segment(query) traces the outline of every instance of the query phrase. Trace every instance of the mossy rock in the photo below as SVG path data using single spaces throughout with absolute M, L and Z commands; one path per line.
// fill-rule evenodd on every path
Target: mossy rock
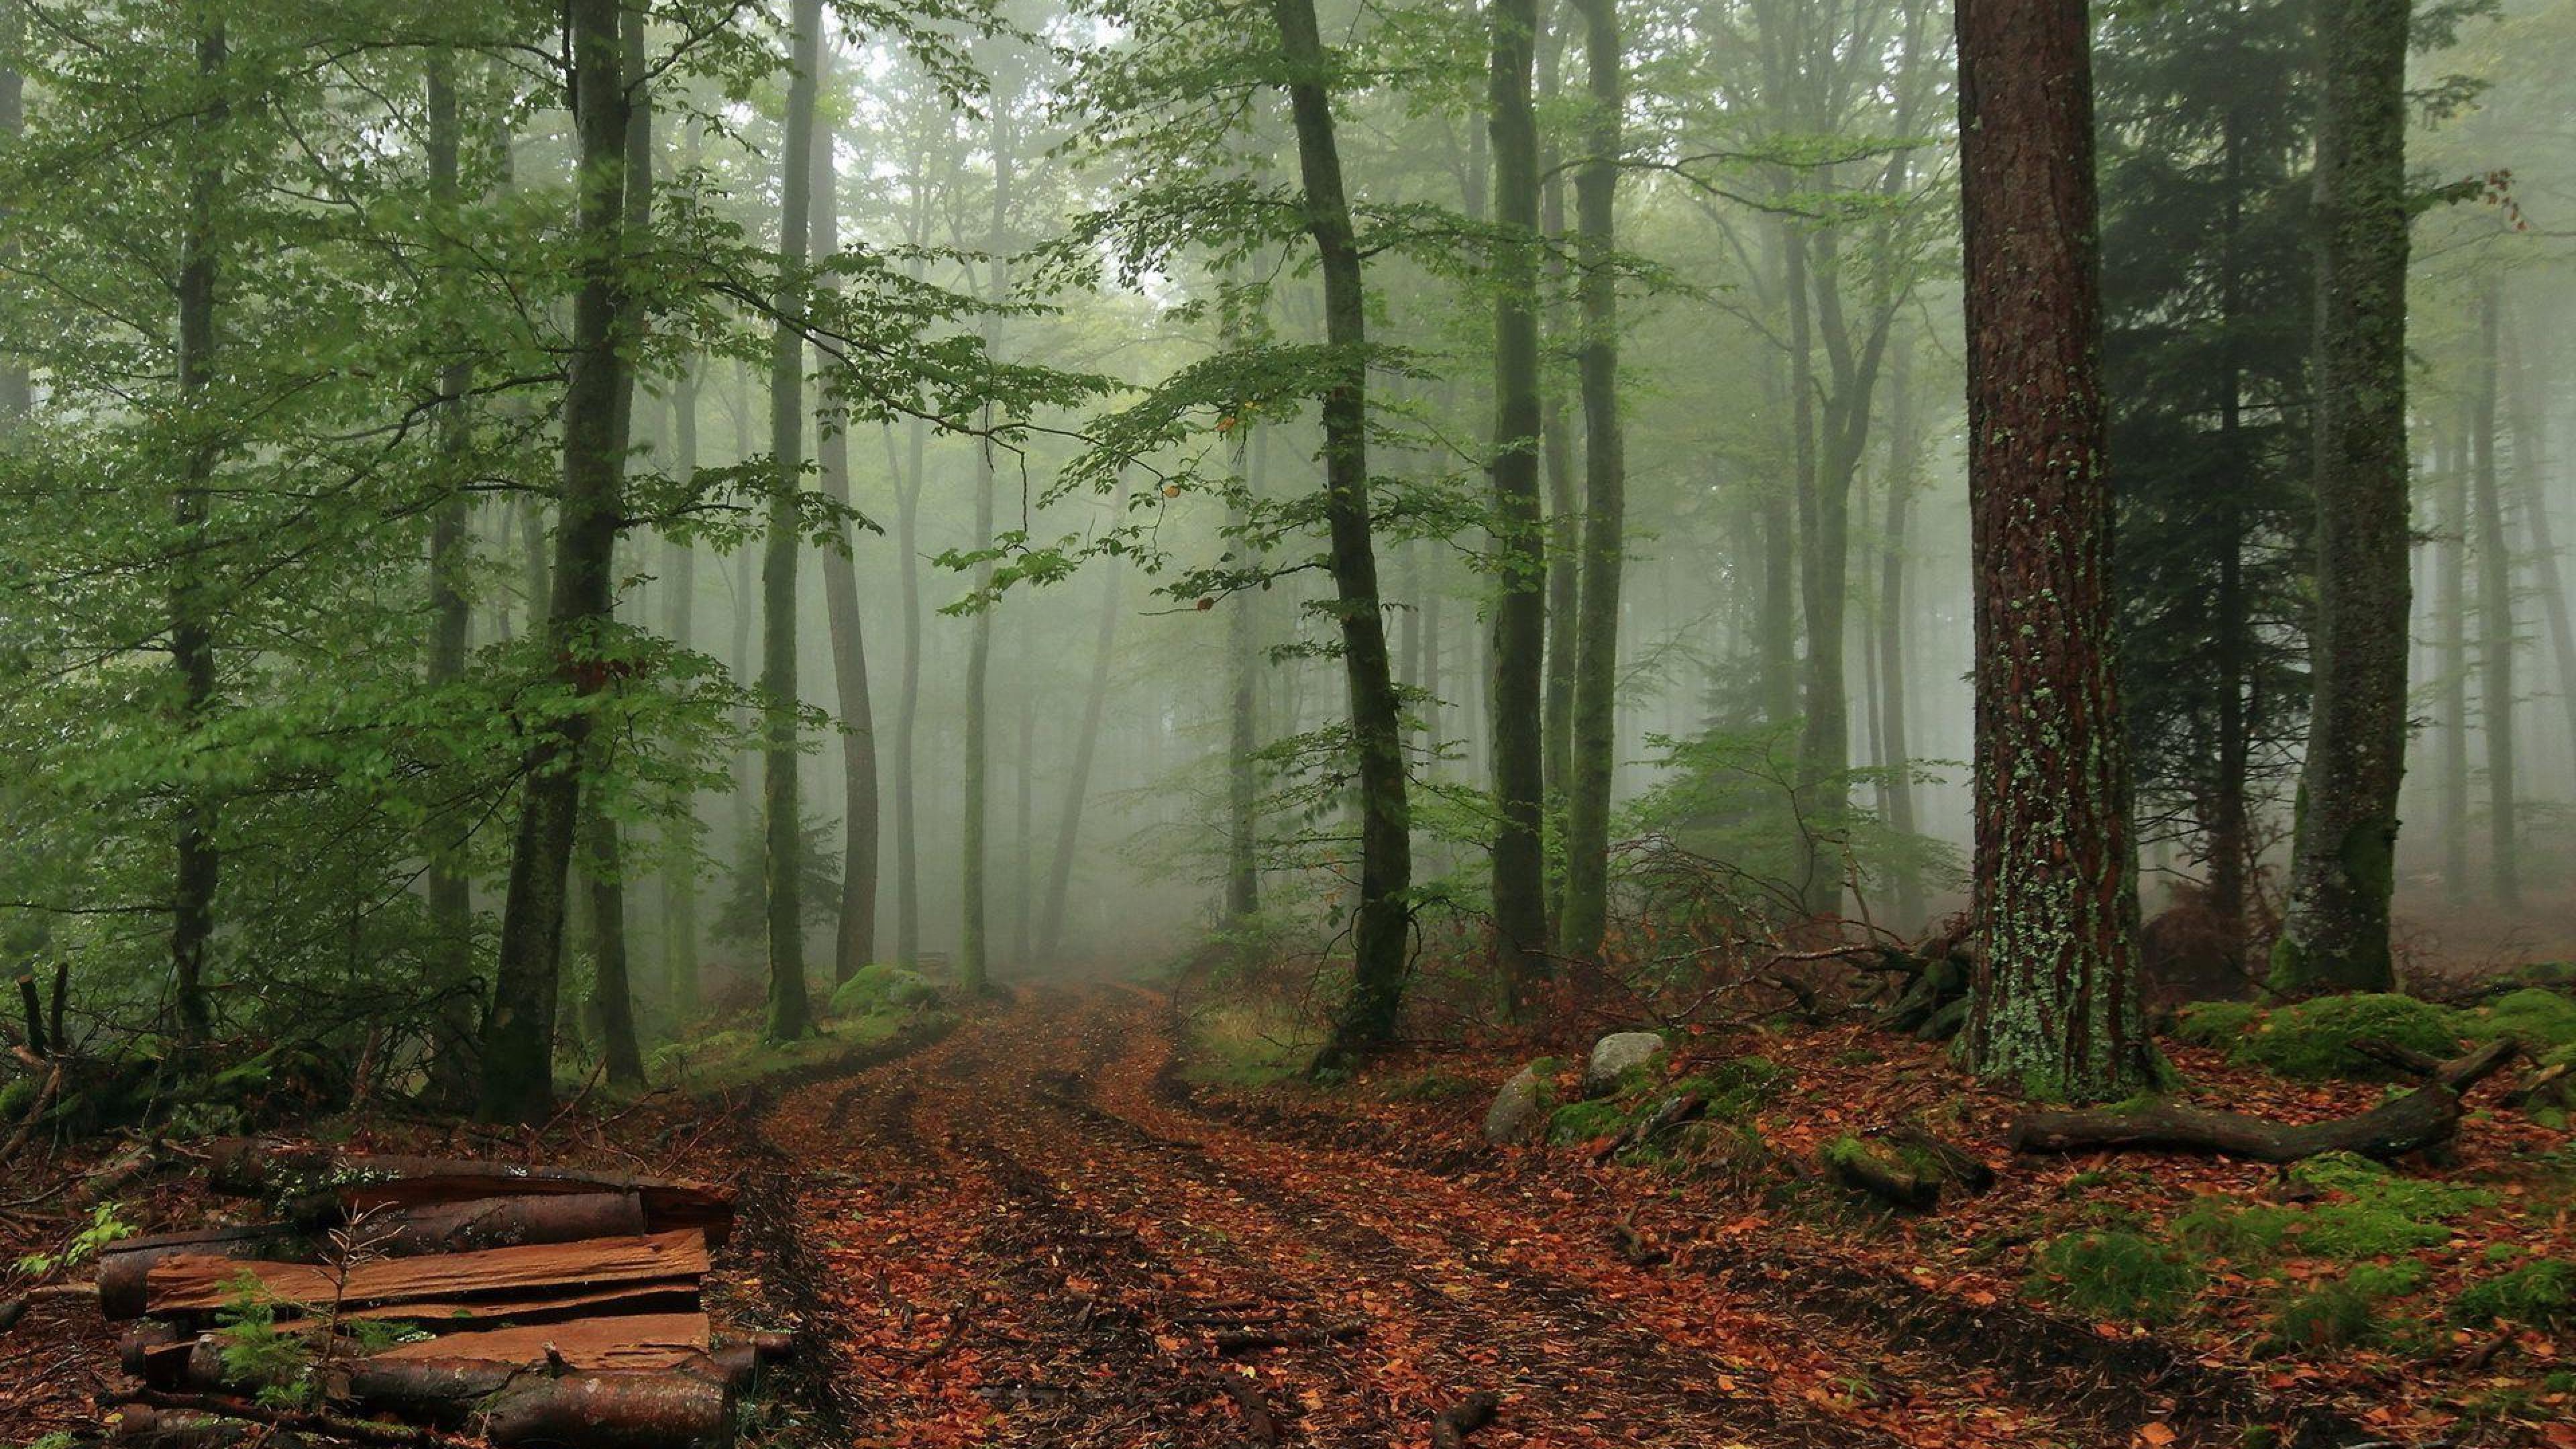
M 2454 1320 L 2469 1326 L 2501 1325 L 2549 1330 L 2576 1327 L 2576 1261 L 2548 1257 L 2473 1285 L 2461 1293 L 2453 1307 Z
M 936 1005 L 940 997 L 939 987 L 918 973 L 889 963 L 872 963 L 861 967 L 834 991 L 829 1011 L 835 1016 L 862 1015 L 875 1010 Z
M 1560 1146 L 1574 1145 L 1615 1136 L 1627 1127 L 1635 1114 L 1629 1107 L 1609 1098 L 1568 1103 L 1555 1109 L 1549 1116 L 1546 1137 L 1549 1144 Z
M 2264 1015 L 2263 1009 L 2251 1003 L 2236 1001 L 2203 1001 L 2185 1004 L 2178 1009 L 2172 1034 L 2177 1039 L 2188 1044 L 2219 1049 L 2232 1049 Z
M 2549 1063 L 2576 1046 L 2576 999 L 2564 991 L 2534 986 L 2511 992 L 2482 1008 L 2461 1014 L 2461 1025 L 2466 1033 L 2484 1039 L 2513 1035 L 2533 1057 Z
M 2375 1039 L 2441 1059 L 2458 1054 L 2461 1045 L 2453 1013 L 2435 1004 L 2391 992 L 2320 997 L 2257 1016 L 2238 1036 L 2230 1059 L 2298 1080 L 2345 1078 L 2385 1079 L 2389 1071 L 2352 1050 L 2354 1040 Z
M 2198 1292 L 2206 1279 L 2201 1269 L 2173 1247 L 2137 1233 L 2115 1230 L 2071 1233 L 2042 1243 L 2033 1254 L 2024 1290 L 2041 1299 L 2087 1315 L 2120 1321 L 2153 1324 L 2171 1321 Z
M 1727 1121 L 1741 1120 L 1777 1099 L 1791 1082 L 1792 1072 L 1761 1056 L 1746 1056 L 1721 1063 L 1695 1075 L 1678 1080 L 1659 1093 L 1659 1100 L 1681 1093 L 1696 1093 L 1707 1102 L 1706 1116 Z

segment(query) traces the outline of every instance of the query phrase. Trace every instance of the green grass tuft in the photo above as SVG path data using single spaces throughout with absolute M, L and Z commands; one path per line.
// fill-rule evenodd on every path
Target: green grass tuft
M 2462 1292 L 2453 1306 L 2454 1319 L 2471 1327 L 2493 1324 L 2544 1329 L 2576 1328 L 2576 1260 L 2544 1258 L 2474 1285 Z
M 2034 1253 L 2026 1288 L 2033 1296 L 2087 1314 L 2120 1321 L 2154 1324 L 2171 1320 L 2201 1287 L 2205 1274 L 2187 1258 L 2168 1246 L 2135 1233 L 2115 1230 L 2070 1234 L 2046 1241 Z

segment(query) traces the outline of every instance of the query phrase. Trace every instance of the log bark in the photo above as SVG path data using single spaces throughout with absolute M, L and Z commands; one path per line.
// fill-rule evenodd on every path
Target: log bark
M 282 1303 L 340 1303 L 360 1307 L 420 1303 L 509 1291 L 595 1289 L 702 1277 L 710 1264 L 703 1235 L 691 1229 L 642 1237 L 511 1247 L 414 1259 L 391 1259 L 353 1264 L 343 1275 L 324 1265 L 236 1260 L 208 1254 L 180 1255 L 153 1264 L 145 1277 L 148 1310 L 155 1313 L 213 1310 L 236 1299 L 235 1281 L 246 1273 Z
M 2517 1056 L 2519 1044 L 2505 1037 L 2453 1062 L 2443 1063 L 2423 1087 L 2354 1116 L 2292 1126 L 2248 1115 L 2161 1102 L 2142 1108 L 2030 1113 L 2012 1124 L 2008 1141 L 2015 1152 L 2066 1153 L 2095 1150 L 2154 1150 L 2208 1153 L 2283 1164 L 2332 1151 L 2346 1151 L 2389 1161 L 2451 1137 L 2461 1117 L 2461 1093 Z
M 1434 1421 L 1431 1438 L 1434 1449 L 1461 1449 L 1467 1437 L 1492 1423 L 1499 1410 L 1499 1396 L 1491 1391 L 1481 1391 L 1438 1415 Z
M 1938 1204 L 1940 1180 L 1922 1175 L 1900 1162 L 1864 1144 L 1854 1144 L 1839 1150 L 1829 1150 L 1822 1159 L 1830 1175 L 1843 1186 L 1868 1194 L 1893 1207 L 1915 1212 L 1928 1212 Z
M 496 1197 L 631 1193 L 640 1199 L 647 1229 L 657 1233 L 686 1228 L 704 1229 L 710 1245 L 720 1246 L 730 1234 L 734 1197 L 729 1187 L 586 1169 L 400 1155 L 345 1155 L 326 1147 L 258 1138 L 230 1138 L 211 1144 L 206 1165 L 207 1183 L 217 1192 L 246 1196 L 302 1197 L 328 1194 L 350 1212 L 389 1207 L 407 1208 Z
M 1221 1355 L 1284 1347 L 1312 1346 L 1359 1337 L 1367 1331 L 1366 1321 L 1353 1319 L 1306 1327 L 1263 1328 L 1220 1332 L 1215 1335 L 1214 1348 Z

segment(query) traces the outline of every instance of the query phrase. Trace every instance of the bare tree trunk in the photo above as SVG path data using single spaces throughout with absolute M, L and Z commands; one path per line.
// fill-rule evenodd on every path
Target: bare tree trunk
M 1907 716 L 1906 599 L 1905 581 L 1918 446 L 1912 395 L 1910 346 L 1900 346 L 1891 363 L 1888 479 L 1876 640 L 1881 678 L 1879 709 L 1886 823 L 1891 831 L 1910 836 L 1917 828 Z M 1895 916 L 1904 929 L 1920 923 L 1923 914 L 1922 885 L 1914 871 L 1900 868 L 1893 882 Z
M 1549 530 L 1546 546 L 1548 639 L 1543 717 L 1545 785 L 1556 830 L 1562 831 L 1562 810 L 1572 771 L 1572 713 L 1575 687 L 1580 580 L 1581 517 L 1572 444 L 1561 388 L 1549 386 L 1543 370 L 1540 379 L 1542 446 L 1548 492 Z M 1554 145 L 1542 135 L 1540 229 L 1550 243 L 1544 265 L 1547 333 L 1561 337 L 1569 331 L 1561 299 L 1567 270 L 1558 244 L 1567 232 L 1565 186 Z M 1551 105 L 1559 88 L 1559 71 L 1568 29 L 1551 14 L 1539 40 L 1535 88 L 1540 106 Z M 1550 879 L 1548 911 L 1551 920 L 1562 904 L 1562 880 Z
M 1572 764 L 1567 819 L 1565 899 L 1558 926 L 1561 955 L 1588 957 L 1600 950 L 1607 919 L 1609 817 L 1618 746 L 1616 732 L 1621 574 L 1624 560 L 1624 438 L 1617 398 L 1618 338 L 1614 219 L 1621 142 L 1622 58 L 1615 0 L 1576 0 L 1587 26 L 1585 44 L 1591 105 L 1586 126 L 1586 157 L 1576 174 L 1577 254 L 1583 322 L 1579 372 L 1586 437 L 1586 487 Z
M 763 817 L 769 986 L 766 1034 L 772 1040 L 797 1040 L 813 1030 L 803 944 L 800 758 L 798 747 L 798 542 L 804 447 L 804 349 L 800 326 L 810 235 L 816 102 L 820 67 L 821 0 L 796 0 L 792 8 L 791 67 L 782 161 L 779 272 L 769 391 L 771 450 L 776 476 L 772 484 L 763 567 Z
M 2519 349 L 2520 324 L 2508 335 L 2505 373 L 2508 380 L 2507 402 L 2520 502 L 2526 516 L 2536 579 L 2552 641 L 2556 681 L 2566 715 L 2566 739 L 2576 748 L 2576 626 L 2571 626 L 2569 598 L 2552 530 L 2547 498 L 2546 441 L 2543 415 L 2535 400 L 2540 389 Z
M 442 1038 L 434 1052 L 441 1093 L 461 1101 L 469 1079 L 456 1054 L 472 1038 L 475 1000 L 471 897 L 463 860 L 467 840 L 453 838 L 459 821 L 444 815 L 432 820 L 425 842 L 430 988 L 439 995 Z M 469 641 L 470 603 L 464 584 L 471 565 L 471 524 L 468 495 L 460 486 L 433 514 L 428 571 L 431 629 L 424 683 L 433 691 L 453 684 L 464 676 Z M 426 156 L 432 204 L 451 217 L 460 202 L 459 179 L 462 129 L 454 83 L 454 51 L 433 47 L 426 58 Z M 451 467 L 463 467 L 472 442 L 472 420 L 466 400 L 471 383 L 471 365 L 456 361 L 440 372 L 440 451 Z
M 2394 981 L 2388 924 L 2408 716 L 2406 678 L 2410 605 L 2405 356 L 2405 302 L 2411 199 L 2405 170 L 2406 72 L 2411 14 L 2409 0 L 2319 0 L 2320 90 L 2314 181 L 2319 243 L 2314 448 L 2318 515 L 2317 614 L 2310 645 L 2315 696 L 2302 774 L 2288 909 L 2274 953 L 2274 984 L 2291 989 L 2387 990 Z
M 1964 1048 L 1977 1074 L 2047 1097 L 2081 1100 L 2125 1097 L 2148 1084 L 2151 1060 L 2134 981 L 2136 906 L 2125 743 L 2109 651 L 2115 625 L 2111 569 L 2112 498 L 2102 464 L 2106 425 L 2100 386 L 2101 311 L 2088 26 L 2084 5 L 2066 0 L 1962 0 L 1956 11 L 1966 279 L 1970 488 L 1976 594 L 1976 959 Z
M 2435 559 L 2436 666 L 2435 711 L 2439 744 L 2437 837 L 2443 853 L 2443 876 L 2446 893 L 2453 904 L 2464 904 L 2470 896 L 2469 821 L 2471 806 L 2467 576 L 2470 473 L 2448 431 L 2437 432 L 2433 451 L 2437 548 Z
M 1256 591 L 1242 590 L 1228 601 L 1229 728 L 1227 749 L 1228 821 L 1226 924 L 1239 928 L 1259 911 L 1259 896 L 1256 752 L 1258 748 L 1257 705 L 1261 663 Z M 1244 446 L 1256 461 L 1244 480 L 1247 501 L 1231 511 L 1238 534 L 1248 520 L 1250 501 L 1258 496 L 1260 451 L 1266 443 L 1266 432 L 1256 431 Z M 1061 915 L 1057 889 L 1050 881 L 1048 951 L 1052 956 Z M 1060 845 L 1056 874 L 1065 874 L 1064 852 Z
M 1362 258 L 1344 186 L 1328 83 L 1333 67 L 1321 40 L 1313 0 L 1272 0 L 1298 142 L 1306 227 L 1317 246 L 1323 285 L 1326 341 L 1333 358 L 1321 403 L 1326 478 L 1324 505 L 1343 648 L 1362 822 L 1361 878 L 1355 918 L 1352 985 L 1315 1064 L 1318 1070 L 1346 1069 L 1392 1039 L 1400 1015 L 1407 972 L 1411 869 L 1410 816 L 1397 693 L 1392 680 L 1373 545 L 1367 461 L 1367 327 Z
M 581 240 L 563 421 L 564 467 L 547 635 L 563 682 L 585 700 L 601 688 L 601 671 L 588 667 L 610 616 L 612 554 L 620 522 L 623 440 L 615 435 L 628 369 L 621 287 L 626 99 L 616 0 L 570 0 L 565 13 L 580 161 L 576 224 Z M 528 1121 L 551 1107 L 551 1063 L 567 883 L 580 801 L 580 761 L 591 728 L 588 711 L 572 711 L 558 725 L 535 734 L 528 753 L 524 796 L 503 913 L 492 1016 L 487 1024 L 480 1114 L 488 1121 Z
M 845 982 L 874 956 L 879 868 L 879 783 L 871 692 L 850 532 L 842 527 L 842 546 L 824 551 L 822 569 L 839 710 L 844 774 L 844 874 L 834 951 L 834 981 Z M 838 251 L 837 226 L 838 190 L 834 137 L 818 106 L 812 165 L 814 201 L 813 251 L 827 259 Z M 849 446 L 844 426 L 818 421 L 817 447 L 823 491 L 832 503 L 845 509 L 851 505 Z M 827 62 L 821 80 L 832 75 Z
M 1060 957 L 1070 879 L 1079 848 L 1081 819 L 1088 793 L 1108 690 L 1120 608 L 1121 567 L 1114 559 L 1105 571 L 1101 608 L 1096 629 L 1091 671 L 1075 756 L 1065 782 L 1055 850 L 1051 859 L 1040 934 L 1040 954 L 1051 961 Z M 1250 703 L 1241 683 L 1246 676 L 1238 671 L 1235 705 L 1247 725 Z M 1239 613 L 1251 597 L 1247 594 L 1230 602 Z M 1239 817 L 1248 815 L 1248 804 L 1241 804 Z M 1248 770 L 1248 757 L 1240 757 Z
M 1034 691 L 1030 683 L 1036 663 L 1035 630 L 1025 628 L 1016 632 L 1020 665 L 1014 699 L 1017 745 L 1013 776 L 1015 790 L 1011 890 L 1012 895 L 1013 961 L 1024 969 L 1031 963 L 1035 912 L 1033 842 L 1035 728 Z
M 1538 131 L 1532 91 L 1539 0 L 1493 0 L 1490 13 L 1492 44 L 1489 96 L 1498 229 L 1509 234 L 1492 249 L 1495 303 L 1495 415 L 1490 468 L 1496 585 L 1492 633 L 1492 774 L 1497 821 L 1492 847 L 1492 888 L 1498 965 L 1513 1013 L 1525 1012 L 1535 985 L 1549 976 L 1543 833 L 1545 793 L 1542 727 L 1546 630 L 1545 536 L 1540 504 L 1539 283 L 1540 216 Z
M 895 747 L 896 961 L 907 969 L 917 969 L 920 958 L 919 856 L 916 820 L 917 755 L 915 741 L 919 710 L 922 631 L 918 543 L 919 504 L 924 478 L 927 423 L 916 417 L 908 428 L 908 462 L 897 484 L 897 543 L 903 636 Z
M 682 838 L 663 885 L 666 993 L 674 1033 L 681 1033 L 702 1006 L 697 913 L 697 873 L 689 858 L 699 831 L 692 799 L 690 812 L 674 825 Z M 690 648 L 694 640 L 695 548 L 690 542 L 665 540 L 669 593 L 665 627 L 674 645 Z M 682 479 L 694 477 L 698 464 L 698 377 L 693 366 L 683 370 L 672 391 L 673 471 Z
M 957 964 L 960 989 L 971 996 L 989 991 L 987 884 L 989 802 L 989 681 L 992 632 L 999 601 L 989 600 L 973 615 L 966 677 L 961 943 Z M 997 93 L 993 101 L 990 138 L 994 169 L 994 186 L 988 243 L 988 297 L 997 303 L 1009 296 L 1007 250 L 1013 158 L 1009 125 L 1011 98 Z M 995 529 L 995 472 L 991 441 L 978 439 L 975 476 L 976 549 L 990 549 Z M 995 572 L 991 561 L 979 562 L 974 574 L 979 594 L 989 590 Z M 989 430 L 998 419 L 989 399 L 982 410 L 982 425 Z M 989 316 L 983 329 L 987 349 L 994 346 L 998 330 Z
M 2513 559 L 2507 540 L 2503 495 L 2495 453 L 2499 427 L 2501 282 L 2490 275 L 2480 298 L 2479 364 L 2473 400 L 2472 452 L 2478 537 L 2483 733 L 2486 747 L 2489 812 L 2490 887 L 2498 907 L 2517 911 L 2521 904 L 2516 812 Z

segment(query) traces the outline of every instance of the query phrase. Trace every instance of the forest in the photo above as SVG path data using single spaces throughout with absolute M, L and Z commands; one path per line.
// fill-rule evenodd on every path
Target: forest
M 2576 516 L 2576 0 L 0 0 L 0 1446 L 766 1446 L 2326 1446 L 2576 1444 L 2576 624 L 2558 535 Z

